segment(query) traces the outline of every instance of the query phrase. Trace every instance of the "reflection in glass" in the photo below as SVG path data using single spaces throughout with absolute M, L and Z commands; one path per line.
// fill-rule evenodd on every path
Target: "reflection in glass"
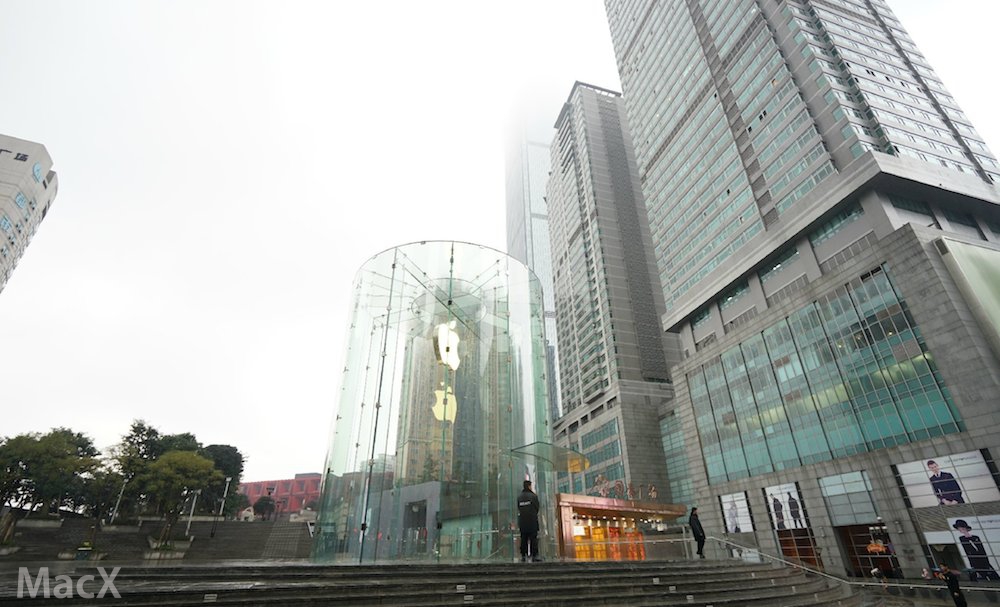
M 538 281 L 524 265 L 495 250 L 460 242 L 428 242 L 405 245 L 380 253 L 364 264 L 356 278 L 339 402 L 327 456 L 314 549 L 316 560 L 361 562 L 406 559 L 465 560 L 514 557 L 517 553 L 515 498 L 526 478 L 531 478 L 542 503 L 540 542 L 541 555 L 554 555 L 555 493 L 551 461 L 522 446 L 549 443 L 542 296 Z
M 721 357 L 691 371 L 687 378 L 709 484 L 740 479 L 771 471 L 824 461 L 961 431 L 964 427 L 919 330 L 885 268 L 880 267 L 837 288 L 723 352 Z

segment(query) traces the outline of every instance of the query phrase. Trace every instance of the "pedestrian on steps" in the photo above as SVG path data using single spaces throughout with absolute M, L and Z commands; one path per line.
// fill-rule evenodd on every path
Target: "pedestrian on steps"
M 528 561 L 529 554 L 532 561 L 537 562 L 544 560 L 538 556 L 538 546 L 537 537 L 539 529 L 538 515 L 539 509 L 539 502 L 538 497 L 532 490 L 532 484 L 531 480 L 524 480 L 523 489 L 517 498 L 518 514 L 518 523 L 521 536 L 520 551 L 522 562 Z
M 706 539 L 705 533 L 697 513 L 697 507 L 693 507 L 689 517 L 689 525 L 692 531 L 694 538 L 697 543 L 697 555 L 703 559 L 705 558 L 704 551 L 704 547 Z
M 949 568 L 946 564 L 941 564 L 941 571 L 938 575 L 940 579 L 944 580 L 952 597 L 956 607 L 967 607 L 967 602 L 960 588 L 959 577 L 954 569 Z

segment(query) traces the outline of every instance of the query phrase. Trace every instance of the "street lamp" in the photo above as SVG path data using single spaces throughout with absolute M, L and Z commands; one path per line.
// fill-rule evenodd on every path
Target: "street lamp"
M 270 515 L 274 513 L 274 508 L 276 508 L 275 500 L 272 497 L 276 490 L 276 486 L 266 487 L 268 497 L 271 501 L 272 511 L 267 514 L 270 519 Z
M 223 496 L 220 503 L 219 510 L 215 517 L 213 519 L 213 525 L 211 530 L 210 537 L 214 538 L 215 533 L 218 519 L 223 513 L 226 500 L 228 495 L 228 491 L 230 486 L 230 482 L 232 481 L 232 477 L 226 477 L 226 483 Z
M 277 522 L 280 516 L 281 507 L 287 505 L 288 499 L 289 498 L 285 497 L 280 500 L 276 500 L 276 510 L 275 521 Z
M 193 515 L 198 497 L 201 493 L 201 489 L 194 490 L 194 497 L 193 499 L 185 534 L 186 537 L 190 537 L 190 528 L 193 517 Z
M 126 485 L 129 479 L 126 476 L 123 480 L 122 486 L 111 515 L 109 521 L 109 525 L 112 525 L 117 515 Z

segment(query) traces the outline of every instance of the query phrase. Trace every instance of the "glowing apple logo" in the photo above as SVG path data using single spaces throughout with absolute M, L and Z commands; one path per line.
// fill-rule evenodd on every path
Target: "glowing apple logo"
M 460 362 L 458 354 L 458 346 L 460 338 L 454 330 L 456 326 L 456 321 L 452 320 L 449 324 L 442 323 L 436 327 L 436 334 L 434 338 L 435 348 L 438 359 L 441 363 L 445 364 L 454 371 L 458 369 Z
M 450 386 L 445 390 L 434 390 L 436 403 L 432 406 L 432 411 L 437 421 L 446 421 L 454 423 L 458 406 L 457 400 Z

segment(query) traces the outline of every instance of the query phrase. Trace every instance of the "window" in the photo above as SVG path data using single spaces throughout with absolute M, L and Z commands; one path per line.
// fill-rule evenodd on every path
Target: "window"
M 859 217 L 864 214 L 863 210 L 856 202 L 848 208 L 836 214 L 824 224 L 812 232 L 809 237 L 810 242 L 814 248 L 821 243 L 831 238 L 848 224 L 852 223 Z
M 759 273 L 760 279 L 762 283 L 767 281 L 778 273 L 783 269 L 792 264 L 799 256 L 798 248 L 792 247 L 783 252 L 775 259 L 765 266 L 765 269 Z

